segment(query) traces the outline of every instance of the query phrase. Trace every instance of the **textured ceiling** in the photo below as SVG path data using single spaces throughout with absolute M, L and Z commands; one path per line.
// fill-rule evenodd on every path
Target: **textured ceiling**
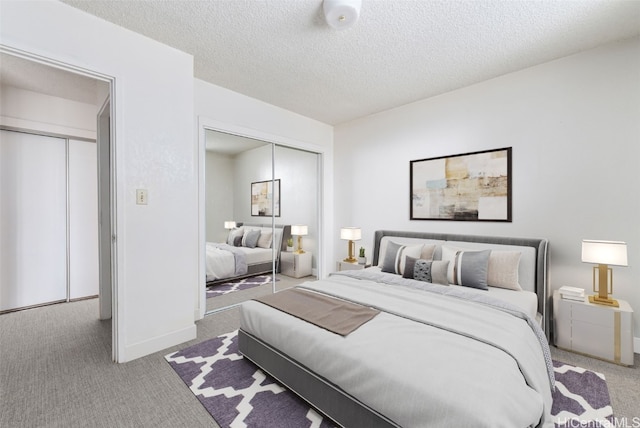
M 640 32 L 640 1 L 490 1 L 482 0 L 460 1 L 363 0 L 359 21 L 351 28 L 341 31 L 333 30 L 324 20 L 321 0 L 122 1 L 83 0 L 63 0 L 67 4 L 194 55 L 195 77 L 329 124 L 336 124 L 426 98 L 617 40 L 638 36 Z

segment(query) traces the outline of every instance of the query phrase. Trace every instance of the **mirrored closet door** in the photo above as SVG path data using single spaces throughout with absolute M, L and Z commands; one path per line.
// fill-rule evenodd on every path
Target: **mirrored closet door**
M 319 154 L 211 130 L 206 130 L 205 181 L 205 210 L 206 238 L 205 263 L 207 271 L 206 313 L 212 312 L 315 278 L 318 249 L 318 176 Z

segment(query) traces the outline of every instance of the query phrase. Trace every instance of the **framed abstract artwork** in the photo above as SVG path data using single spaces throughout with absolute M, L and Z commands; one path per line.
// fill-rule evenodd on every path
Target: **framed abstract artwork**
M 410 161 L 410 220 L 489 221 L 512 222 L 512 147 L 499 149 Z
M 280 179 L 276 179 L 274 180 L 270 180 L 251 183 L 251 216 L 271 216 L 280 217 Z

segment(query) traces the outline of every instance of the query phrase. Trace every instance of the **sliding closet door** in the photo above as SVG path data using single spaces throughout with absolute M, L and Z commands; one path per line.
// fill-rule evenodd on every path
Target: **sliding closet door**
M 0 311 L 44 303 L 65 300 L 67 295 L 66 212 L 66 165 L 65 140 L 2 130 L 0 134 Z
M 97 178 L 97 146 L 95 142 L 69 140 L 68 157 L 69 167 L 69 298 L 73 299 L 98 295 L 99 290 L 98 219 Z

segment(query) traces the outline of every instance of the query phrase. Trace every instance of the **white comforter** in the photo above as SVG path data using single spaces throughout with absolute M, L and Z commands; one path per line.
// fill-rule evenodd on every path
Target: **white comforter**
M 453 297 L 397 285 L 388 285 L 345 276 L 333 276 L 329 279 L 303 284 L 304 288 L 326 293 L 379 308 L 385 311 L 344 338 L 254 301 L 244 302 L 241 312 L 241 328 L 288 355 L 403 427 L 545 427 L 553 425 L 550 414 L 552 382 L 544 356 L 544 347 L 526 320 L 488 306 Z
M 242 254 L 243 262 L 237 263 L 237 256 L 232 252 L 233 248 L 222 244 L 206 242 L 206 277 L 207 281 L 228 278 L 247 273 L 247 265 Z

